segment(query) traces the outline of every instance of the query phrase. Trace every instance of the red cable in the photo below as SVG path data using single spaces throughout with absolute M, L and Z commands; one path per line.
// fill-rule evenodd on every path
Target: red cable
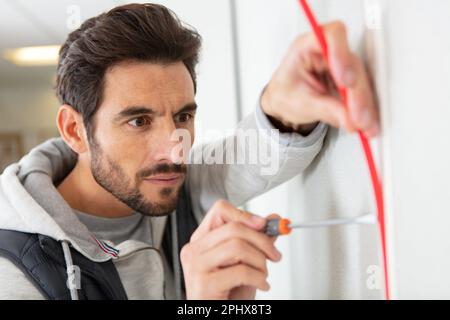
M 359 129 L 358 133 L 364 152 L 366 158 L 376 202 L 379 228 L 381 239 L 384 274 L 385 294 L 386 300 L 390 300 L 389 285 L 388 267 L 387 258 L 386 235 L 385 225 L 384 204 L 382 188 L 377 171 L 370 145 L 367 138 Z M 306 16 L 321 47 L 322 54 L 329 65 L 328 46 L 321 27 L 318 24 L 310 8 L 305 0 L 299 0 L 301 6 Z M 345 87 L 340 87 L 339 92 L 345 107 L 348 107 L 347 98 L 347 91 Z

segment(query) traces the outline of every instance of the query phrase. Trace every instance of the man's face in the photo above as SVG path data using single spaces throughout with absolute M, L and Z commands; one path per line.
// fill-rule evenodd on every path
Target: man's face
M 124 62 L 113 67 L 105 73 L 103 100 L 93 120 L 93 131 L 90 143 L 90 166 L 95 180 L 105 189 L 131 208 L 145 215 L 159 216 L 168 214 L 175 209 L 179 191 L 185 179 L 186 165 L 181 163 L 179 158 L 173 159 L 173 149 L 180 142 L 170 139 L 175 129 L 185 129 L 189 131 L 191 138 L 188 145 L 192 145 L 194 137 L 194 119 L 196 106 L 194 98 L 194 88 L 192 79 L 187 69 L 182 62 L 166 65 L 143 62 Z

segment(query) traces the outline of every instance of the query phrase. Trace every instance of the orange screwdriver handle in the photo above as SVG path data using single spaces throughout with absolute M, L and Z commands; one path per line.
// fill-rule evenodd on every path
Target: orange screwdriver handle
M 272 219 L 268 220 L 264 231 L 267 235 L 271 236 L 288 235 L 291 231 L 292 229 L 288 226 L 292 223 L 289 219 L 279 218 L 274 218 L 276 219 Z

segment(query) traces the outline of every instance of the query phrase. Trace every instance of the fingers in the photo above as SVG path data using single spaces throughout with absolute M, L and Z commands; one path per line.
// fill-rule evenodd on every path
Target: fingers
M 323 30 L 328 46 L 328 55 L 330 71 L 338 87 L 349 87 L 354 85 L 357 81 L 356 72 L 354 69 L 353 55 L 350 49 L 345 25 L 341 21 L 336 21 L 323 26 Z
M 270 251 L 275 249 L 271 238 L 264 234 L 248 227 L 239 222 L 228 222 L 227 224 L 212 230 L 206 235 L 200 238 L 195 242 L 190 242 L 183 247 L 180 253 L 180 258 L 185 277 L 186 291 L 188 299 L 202 299 L 209 298 L 225 299 L 229 297 L 230 289 L 240 289 L 234 292 L 237 296 L 248 297 L 254 295 L 254 289 L 266 290 L 270 288 L 266 280 L 268 272 L 266 262 Z
M 324 101 L 310 101 L 320 106 L 315 109 L 321 117 L 320 119 L 334 126 L 339 126 L 344 127 L 347 131 L 352 132 L 357 129 L 364 131 L 370 137 L 379 133 L 379 116 L 372 89 L 366 70 L 362 61 L 359 57 L 352 53 L 350 48 L 345 25 L 340 20 L 323 25 L 322 29 L 328 45 L 328 57 L 329 69 L 333 79 L 338 87 L 347 89 L 347 115 L 335 108 L 337 104 L 333 99 L 326 99 L 319 97 Z M 307 48 L 311 56 L 321 52 L 321 48 L 314 34 L 310 33 L 306 38 L 303 38 L 303 45 Z
M 239 239 L 231 239 L 220 244 L 213 250 L 209 250 L 200 255 L 200 261 L 197 263 L 200 269 L 205 272 L 210 272 L 218 269 L 235 265 L 241 263 L 245 264 L 255 269 L 267 274 L 266 256 L 262 252 L 243 240 Z
M 377 132 L 378 122 L 378 113 L 365 67 L 361 59 L 352 53 L 349 44 L 345 25 L 341 22 L 332 22 L 324 27 L 325 37 L 328 43 L 330 71 L 338 87 L 343 87 L 347 88 L 347 102 L 350 119 L 353 124 L 356 128 L 372 135 Z
M 281 254 L 275 247 L 272 239 L 265 234 L 259 231 L 256 231 L 245 226 L 239 222 L 231 222 L 219 228 L 213 230 L 206 235 L 199 239 L 199 241 L 193 244 L 197 250 L 201 252 L 209 250 L 221 243 L 231 239 L 237 239 L 246 241 L 254 247 L 264 253 L 267 257 L 273 261 L 279 261 L 281 258 Z
M 314 96 L 309 98 L 307 102 L 312 108 L 315 116 L 322 121 L 336 127 L 340 127 L 344 128 L 347 132 L 351 132 L 355 131 L 355 127 L 353 123 L 350 118 L 349 113 L 344 106 L 340 100 L 334 97 L 326 96 Z
M 228 202 L 224 200 L 218 200 L 206 215 L 204 219 L 200 225 L 191 237 L 191 241 L 195 241 L 199 238 L 206 234 L 211 230 L 216 228 L 228 222 L 240 222 L 249 227 L 257 230 L 261 230 L 265 225 L 265 219 L 234 207 L 233 205 Z
M 267 291 L 271 288 L 267 281 L 267 274 L 263 272 L 256 270 L 253 268 L 243 264 L 238 265 L 226 268 L 210 274 L 208 281 L 211 286 L 216 286 L 217 289 L 223 291 L 228 291 L 236 287 L 243 286 L 249 286 L 257 288 L 263 291 Z
M 356 81 L 352 63 L 352 54 L 348 42 L 346 28 L 342 22 L 337 21 L 322 25 L 322 30 L 326 40 L 328 51 L 329 67 L 332 75 L 338 86 L 345 86 L 353 84 Z M 324 65 L 322 49 L 316 35 L 312 32 L 305 35 L 299 36 L 294 44 L 294 49 L 292 50 L 292 54 L 301 56 L 302 52 L 307 52 L 309 57 L 305 61 L 309 61 L 308 66 L 303 66 L 307 69 L 310 69 L 312 65 L 317 65 L 319 62 L 312 59 L 318 55 L 322 57 L 322 64 Z M 314 68 L 315 70 L 319 71 L 323 68 Z
M 184 246 L 179 254 L 185 278 L 187 299 L 210 298 L 224 299 L 228 298 L 232 288 L 235 295 L 239 297 L 253 297 L 255 288 L 267 291 L 270 287 L 266 280 L 267 276 L 267 258 L 277 262 L 281 259 L 281 255 L 274 245 L 274 238 L 268 236 L 262 231 L 266 224 L 266 219 L 238 209 L 224 200 L 219 200 L 213 206 L 192 236 L 189 243 Z
M 369 80 L 363 62 L 357 56 L 353 56 L 353 68 L 356 74 L 356 81 L 352 86 L 347 88 L 347 99 L 348 111 L 352 121 L 357 128 L 365 132 L 369 136 L 377 135 L 379 130 L 378 128 L 379 118 L 378 109 L 376 105 Z

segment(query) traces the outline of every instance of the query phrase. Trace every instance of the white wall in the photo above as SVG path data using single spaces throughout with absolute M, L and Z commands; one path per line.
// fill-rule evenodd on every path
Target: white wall
M 380 1 L 380 5 L 383 9 L 383 23 L 386 29 L 385 38 L 387 61 L 388 89 L 386 102 L 382 107 L 385 127 L 384 146 L 384 166 L 389 174 L 385 176 L 385 184 L 389 192 L 387 207 L 390 229 L 389 235 L 391 270 L 393 277 L 392 290 L 395 297 L 403 299 L 450 299 L 450 233 L 450 144 L 449 140 L 450 100 L 450 43 L 448 39 L 450 32 L 450 2 L 443 0 L 430 1 L 412 0 Z

